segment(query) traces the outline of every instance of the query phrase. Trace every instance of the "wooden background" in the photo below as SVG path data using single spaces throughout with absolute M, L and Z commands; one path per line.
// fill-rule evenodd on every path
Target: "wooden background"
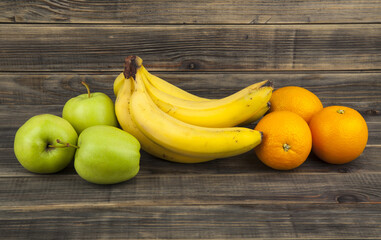
M 381 35 L 381 1 L 338 0 L 242 1 L 100 1 L 6 0 L 0 2 L 0 211 L 0 239 L 247 239 L 381 239 L 381 234 Z M 369 139 L 365 152 L 356 160 L 346 165 L 332 165 L 322 162 L 312 154 L 301 167 L 288 172 L 275 171 L 263 165 L 252 151 L 237 157 L 190 165 L 172 163 L 157 159 L 142 152 L 141 170 L 135 178 L 122 184 L 102 186 L 87 183 L 78 176 L 71 165 L 60 173 L 52 175 L 33 174 L 23 169 L 14 156 L 13 145 L 14 134 L 25 121 L 36 114 L 49 113 L 60 115 L 64 104 L 68 99 L 85 92 L 79 81 L 86 80 L 94 91 L 102 91 L 114 99 L 112 89 L 113 79 L 123 70 L 123 58 L 132 54 L 140 56 L 148 69 L 157 75 L 197 95 L 214 98 L 223 97 L 256 81 L 271 79 L 277 88 L 289 85 L 302 86 L 314 92 L 326 106 L 336 104 L 356 108 L 366 119 L 369 129 Z

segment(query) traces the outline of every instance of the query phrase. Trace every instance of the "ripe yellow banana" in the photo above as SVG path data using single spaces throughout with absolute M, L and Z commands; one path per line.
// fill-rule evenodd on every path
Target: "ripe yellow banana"
M 171 151 L 189 156 L 215 159 L 216 158 L 223 158 L 237 155 L 248 151 L 252 149 L 256 146 L 261 143 L 262 137 L 261 132 L 247 128 L 232 127 L 230 128 L 210 128 L 197 126 L 185 123 L 167 114 L 158 108 L 151 98 L 145 88 L 144 83 L 145 74 L 142 73 L 139 65 L 136 72 L 135 87 L 130 100 L 130 113 L 133 121 L 139 130 L 147 137 L 156 143 Z
M 265 103 L 267 104 L 262 105 L 258 111 L 248 119 L 245 121 L 239 124 L 239 126 L 245 126 L 255 122 L 264 116 L 266 112 L 270 109 L 270 102 Z
M 182 89 L 177 87 L 162 79 L 148 72 L 144 67 L 145 66 L 141 66 L 141 72 L 142 70 L 147 77 L 147 78 L 151 80 L 152 85 L 159 90 L 175 97 L 187 100 L 194 101 L 209 101 L 213 99 L 204 98 L 194 95 Z
M 131 134 L 137 138 L 141 144 L 143 150 L 159 158 L 171 161 L 185 163 L 195 163 L 208 161 L 214 159 L 208 156 L 204 157 L 198 156 L 199 157 L 194 157 L 171 151 L 154 142 L 143 134 L 137 127 L 133 121 L 130 114 L 130 104 L 131 94 L 134 90 L 134 81 L 132 77 L 126 79 L 123 72 L 114 80 L 114 90 L 117 94 L 117 98 L 115 104 L 115 112 L 120 125 L 122 129 Z
M 263 86 L 269 82 L 267 80 L 263 81 L 247 87 L 227 97 L 210 101 L 195 101 L 182 99 L 168 94 L 154 87 L 152 83 L 146 75 L 145 81 L 144 81 L 146 90 L 159 108 L 168 114 L 184 122 L 198 126 L 211 127 L 232 127 L 246 121 L 258 112 L 270 99 L 273 88 L 269 86 Z
M 119 91 L 122 87 L 126 78 L 124 74 L 124 72 L 121 72 L 116 78 L 114 81 L 113 88 L 115 96 L 118 96 L 118 93 Z
M 146 74 L 147 78 L 152 85 L 158 90 L 167 94 L 173 97 L 180 98 L 186 100 L 198 102 L 213 101 L 217 99 L 211 99 L 199 97 L 183 90 L 156 76 L 150 73 L 142 65 L 142 71 Z M 250 118 L 240 123 L 239 122 L 239 126 L 244 126 L 254 122 L 260 119 L 268 110 L 269 106 L 266 105 L 270 102 L 262 105 L 261 109 L 253 114 Z M 114 91 L 116 97 L 118 92 L 122 84 L 124 76 L 123 71 L 115 80 L 114 87 Z M 164 107 L 161 109 L 165 110 Z

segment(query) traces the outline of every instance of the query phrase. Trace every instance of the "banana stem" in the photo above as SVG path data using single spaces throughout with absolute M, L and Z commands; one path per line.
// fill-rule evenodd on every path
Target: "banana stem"
M 87 90 L 88 94 L 88 98 L 92 97 L 91 96 L 90 91 L 90 89 L 88 85 L 85 81 L 82 81 L 81 84 L 85 86 Z
M 140 68 L 142 65 L 143 60 L 139 57 L 134 55 L 132 55 L 125 58 L 125 63 L 124 74 L 127 79 L 131 77 L 135 78 L 136 73 L 138 68 Z

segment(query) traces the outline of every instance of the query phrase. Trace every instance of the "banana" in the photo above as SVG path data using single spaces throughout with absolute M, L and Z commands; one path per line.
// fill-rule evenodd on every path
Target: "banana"
M 236 126 L 234 125 L 244 126 L 251 123 L 256 121 L 262 117 L 268 110 L 267 103 L 264 103 L 264 99 L 271 98 L 272 91 L 266 98 L 262 99 L 255 103 L 257 107 L 262 104 L 258 102 L 263 103 L 258 111 L 252 110 L 252 112 L 248 111 L 244 111 L 245 115 L 241 115 L 233 120 L 237 123 L 223 124 L 219 125 L 214 121 L 210 121 L 207 116 L 205 120 L 203 120 L 200 118 L 195 118 L 196 115 L 191 112 L 195 110 L 185 110 L 184 116 L 182 115 L 181 104 L 180 105 L 172 101 L 173 98 L 178 99 L 182 99 L 187 100 L 187 104 L 191 105 L 191 109 L 195 107 L 195 102 L 200 102 L 200 105 L 205 105 L 205 102 L 221 101 L 221 99 L 214 99 L 202 98 L 185 91 L 148 72 L 143 66 L 141 66 L 144 73 L 151 84 L 156 90 L 161 92 L 161 95 L 166 97 L 169 96 L 166 101 L 161 101 L 161 106 L 159 103 L 161 98 L 155 99 L 155 103 L 164 111 L 165 111 L 183 121 L 193 124 L 203 126 L 211 127 Z M 216 118 L 220 122 L 227 121 L 229 120 L 224 119 L 232 113 L 223 115 L 224 117 L 220 118 Z M 251 112 L 252 116 L 242 122 L 237 119 L 242 119 Z M 170 109 L 176 109 L 178 112 L 176 113 L 171 112 Z M 230 96 L 223 101 L 226 101 L 233 96 Z M 248 89 L 254 86 L 252 85 L 246 88 Z M 195 116 L 189 118 L 186 116 Z M 151 97 L 153 93 L 151 90 Z M 201 112 L 197 114 L 202 114 Z M 180 107 L 180 110 L 177 109 Z
M 177 87 L 162 79 L 148 72 L 144 67 L 145 66 L 140 66 L 143 68 L 141 69 L 151 81 L 152 85 L 161 91 L 162 91 L 170 95 L 183 99 L 193 101 L 209 101 L 212 99 L 204 98 L 200 97 L 192 94 L 182 89 Z
M 264 116 L 268 110 L 269 110 L 271 105 L 270 102 L 265 103 L 267 104 L 262 105 L 258 111 L 248 119 L 245 121 L 239 124 L 239 126 L 245 126 L 255 122 Z
M 144 80 L 146 90 L 159 108 L 168 114 L 184 122 L 198 126 L 211 127 L 232 127 L 246 121 L 258 112 L 270 99 L 273 88 L 269 86 L 263 86 L 269 82 L 267 80 L 263 81 L 247 87 L 225 98 L 208 101 L 198 101 L 186 100 L 173 96 L 161 91 L 153 86 L 146 74 L 145 82 Z
M 126 78 L 124 74 L 124 72 L 123 72 L 119 74 L 114 81 L 113 89 L 115 96 L 118 96 L 118 93 L 119 91 L 122 87 Z
M 170 161 L 184 163 L 195 163 L 208 161 L 214 159 L 208 156 L 204 157 L 194 157 L 171 151 L 159 145 L 148 138 L 139 130 L 133 121 L 130 114 L 130 104 L 131 94 L 134 89 L 134 81 L 132 77 L 125 79 L 123 72 L 114 80 L 114 91 L 118 94 L 115 103 L 115 112 L 119 123 L 123 130 L 130 133 L 138 139 L 141 144 L 143 150 L 156 157 Z
M 135 87 L 131 97 L 129 107 L 132 120 L 140 131 L 147 137 L 159 145 L 171 151 L 196 158 L 200 157 L 210 159 L 231 157 L 248 151 L 252 149 L 256 146 L 261 143 L 262 137 L 262 133 L 258 131 L 247 128 L 240 127 L 222 128 L 209 128 L 192 125 L 181 121 L 165 113 L 155 104 L 146 90 L 144 83 L 145 75 L 138 66 L 136 72 Z

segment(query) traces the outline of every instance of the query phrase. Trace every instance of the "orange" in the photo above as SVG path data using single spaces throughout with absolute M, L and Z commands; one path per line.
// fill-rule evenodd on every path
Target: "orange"
M 329 106 L 313 116 L 309 125 L 311 130 L 313 142 L 313 152 L 321 159 L 329 163 L 336 164 L 342 164 L 347 163 L 359 157 L 364 150 L 368 139 L 368 130 L 366 122 L 362 116 L 354 109 L 342 106 Z
M 270 102 L 271 103 L 270 112 L 275 111 L 280 111 L 284 110 L 293 112 L 299 115 L 308 123 L 313 115 L 323 109 L 323 106 L 320 100 L 315 94 L 308 90 L 304 88 L 296 86 L 288 86 L 280 88 L 273 92 Z
M 311 151 L 312 143 L 311 133 L 308 125 L 304 119 L 295 113 L 288 111 L 275 111 L 277 112 L 272 112 L 264 116 L 258 123 L 254 129 L 263 132 L 263 139 L 260 145 L 259 145 L 254 149 L 257 156 L 265 165 L 278 170 L 288 170 L 293 169 L 301 165 L 307 158 Z

